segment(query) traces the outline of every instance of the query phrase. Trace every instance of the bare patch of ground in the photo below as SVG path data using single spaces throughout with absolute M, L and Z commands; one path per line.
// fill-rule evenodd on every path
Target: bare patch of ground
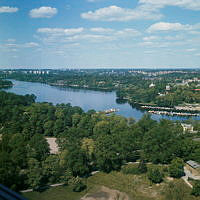
M 86 194 L 83 198 L 82 196 L 81 200 L 130 200 L 127 194 L 121 192 L 117 190 L 113 190 L 108 188 L 104 186 L 102 186 L 99 191 L 89 194 Z
M 175 179 L 171 177 L 166 177 L 167 181 L 173 181 Z
M 46 138 L 46 139 L 49 145 L 51 155 L 52 154 L 57 154 L 59 150 L 58 147 L 57 143 L 56 142 L 56 138 L 51 137 L 53 138 L 47 137 Z

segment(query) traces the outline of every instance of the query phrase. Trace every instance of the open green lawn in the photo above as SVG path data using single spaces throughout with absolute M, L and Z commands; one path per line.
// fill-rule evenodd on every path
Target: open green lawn
M 126 193 L 132 200 L 200 200 L 200 198 L 196 198 L 190 195 L 189 196 L 191 189 L 186 186 L 182 179 L 170 181 L 177 185 L 177 187 L 172 187 L 171 189 L 176 195 L 173 196 L 170 191 L 168 191 L 169 186 L 169 182 L 166 178 L 163 183 L 157 185 L 152 183 L 148 180 L 146 175 L 126 175 L 119 172 L 112 172 L 108 174 L 100 172 L 88 178 L 87 183 L 88 186 L 86 190 L 80 193 L 76 193 L 71 191 L 69 187 L 63 186 L 51 188 L 41 193 L 37 192 L 24 193 L 25 197 L 31 200 L 78 200 L 88 192 L 90 193 L 97 191 L 100 186 L 105 186 L 111 189 L 115 189 Z M 178 199 L 177 195 L 181 195 L 181 199 Z M 166 196 L 166 192 L 169 192 L 168 196 Z
M 58 187 L 53 187 L 45 191 L 40 193 L 41 192 L 34 192 L 24 193 L 24 195 L 23 196 L 30 200 L 76 200 L 80 199 L 80 197 L 84 196 L 85 193 L 86 195 L 86 191 L 84 191 L 80 193 L 76 193 L 71 191 L 71 189 L 65 186 L 60 186 Z

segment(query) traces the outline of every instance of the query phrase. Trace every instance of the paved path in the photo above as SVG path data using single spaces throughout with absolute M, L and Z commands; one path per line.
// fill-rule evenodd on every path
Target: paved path
M 188 176 L 183 176 L 182 178 L 185 182 L 190 188 L 193 188 L 193 186 L 189 183 L 188 178 Z
M 50 187 L 55 187 L 64 185 L 64 183 L 56 183 L 58 184 L 47 185 Z M 22 193 L 33 192 L 33 189 L 29 189 L 25 190 L 21 190 L 20 192 Z M 93 175 L 101 171 L 94 171 L 90 173 L 92 174 L 90 175 Z
M 25 190 L 21 190 L 20 192 L 22 193 L 33 192 L 33 189 L 29 189 Z
M 51 187 L 55 187 L 64 185 L 64 183 L 56 183 L 58 184 L 47 185 Z M 33 189 L 28 189 L 26 190 L 19 191 L 22 193 L 33 192 Z
M 193 186 L 189 183 L 188 178 L 191 178 L 195 180 L 200 180 L 200 176 L 196 176 L 191 173 L 185 166 L 184 168 L 185 176 L 182 177 L 182 178 L 189 187 L 193 188 Z
M 200 176 L 196 176 L 191 173 L 186 167 L 184 167 L 184 171 L 186 175 L 187 176 L 195 180 L 200 180 Z
M 185 176 L 182 177 L 182 178 L 189 187 L 193 188 L 192 184 L 189 183 L 188 178 L 191 178 L 195 180 L 200 180 L 200 176 L 196 176 L 191 173 L 185 166 L 184 168 Z M 49 185 L 51 187 L 55 187 L 60 186 L 65 184 L 63 183 L 59 183 L 55 184 Z M 34 190 L 32 189 L 26 189 L 28 190 L 23 190 L 19 192 L 25 193 L 27 192 L 31 192 Z M 93 175 L 99 172 L 100 171 L 95 171 L 90 174 Z M 131 164 L 138 163 L 140 162 L 130 162 L 128 163 L 125 164 Z M 151 163 L 146 163 L 149 164 Z

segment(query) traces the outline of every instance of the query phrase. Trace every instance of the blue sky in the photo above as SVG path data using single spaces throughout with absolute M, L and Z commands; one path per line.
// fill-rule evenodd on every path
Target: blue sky
M 101 68 L 116 67 L 120 68 L 127 67 L 145 67 L 149 68 L 160 67 L 177 67 L 192 68 L 200 66 L 200 0 L 39 0 L 0 0 L 0 68 L 7 68 L 13 67 L 22 68 Z

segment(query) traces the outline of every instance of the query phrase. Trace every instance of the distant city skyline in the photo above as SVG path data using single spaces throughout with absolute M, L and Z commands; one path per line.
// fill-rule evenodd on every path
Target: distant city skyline
M 200 1 L 192 0 L 73 0 L 64 0 L 60 1 L 52 0 L 33 1 L 21 0 L 2 0 L 0 3 L 0 22 L 1 26 L 0 37 L 0 69 L 13 68 L 41 69 L 48 68 L 52 69 L 61 68 L 65 69 L 70 68 L 196 68 L 200 67 Z

